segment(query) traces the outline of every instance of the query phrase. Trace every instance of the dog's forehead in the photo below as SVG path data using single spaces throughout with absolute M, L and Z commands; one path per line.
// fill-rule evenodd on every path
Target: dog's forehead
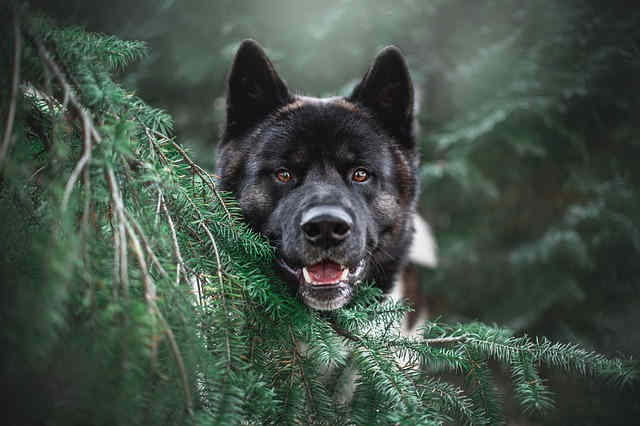
M 280 108 L 274 115 L 272 120 L 269 124 L 270 134 L 263 134 L 264 150 L 269 153 L 284 155 L 293 161 L 305 161 L 310 157 L 329 154 L 347 162 L 370 156 L 377 157 L 387 154 L 386 138 L 381 134 L 366 112 L 361 111 L 358 106 L 340 97 L 329 98 L 298 97 L 291 103 Z

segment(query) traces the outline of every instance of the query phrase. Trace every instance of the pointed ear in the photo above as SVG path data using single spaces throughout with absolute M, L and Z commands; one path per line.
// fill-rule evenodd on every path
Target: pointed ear
M 361 104 L 373 111 L 376 116 L 394 136 L 407 136 L 411 135 L 413 115 L 413 87 L 407 65 L 400 50 L 394 46 L 387 46 L 376 57 L 373 64 L 367 72 L 360 83 L 355 87 L 353 92 L 349 98 L 350 101 Z
M 242 42 L 235 56 L 228 80 L 227 93 L 227 117 L 225 133 L 223 141 L 240 135 L 248 130 L 259 121 L 278 108 L 291 102 L 292 98 L 286 85 L 276 72 L 273 65 L 262 48 L 256 41 L 248 39 Z

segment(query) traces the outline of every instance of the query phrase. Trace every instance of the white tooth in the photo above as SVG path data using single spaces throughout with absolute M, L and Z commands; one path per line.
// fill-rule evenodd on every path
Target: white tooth
M 303 271 L 303 276 L 306 282 L 308 283 L 312 283 L 312 281 L 309 273 L 308 272 L 306 267 L 304 267 L 302 271 Z
M 344 269 L 341 276 L 340 281 L 346 281 L 348 278 L 349 271 L 348 269 Z

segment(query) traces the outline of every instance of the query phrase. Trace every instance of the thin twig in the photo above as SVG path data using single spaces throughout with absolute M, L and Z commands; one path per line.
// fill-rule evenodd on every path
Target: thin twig
M 119 232 L 115 232 L 116 225 L 112 223 L 112 228 L 114 228 L 113 237 L 114 250 L 113 267 L 113 279 L 114 285 L 112 287 L 112 291 L 114 299 L 117 299 L 119 295 L 118 286 L 114 284 L 117 283 L 119 281 L 120 261 L 120 247 L 121 241 Z M 116 221 L 117 220 L 113 212 L 114 207 L 113 203 L 110 204 L 111 212 L 111 220 Z
M 117 220 L 117 233 L 119 237 L 119 277 L 120 285 L 123 291 L 123 296 L 128 297 L 128 275 L 127 252 L 128 245 L 126 239 L 126 219 L 124 215 L 124 206 L 113 170 L 109 165 L 106 171 L 113 202 L 113 206 Z
M 125 209 L 125 214 L 131 224 L 133 224 L 136 233 L 141 237 L 143 244 L 153 263 L 158 269 L 163 278 L 169 278 L 168 274 L 159 261 L 152 249 L 150 244 L 141 227 L 134 217 Z
M 466 340 L 469 337 L 468 334 L 464 334 L 459 336 L 445 337 L 439 338 L 425 339 L 421 341 L 429 345 L 438 344 L 455 343 Z
M 146 260 L 141 248 L 140 243 L 136 235 L 128 221 L 125 224 L 127 233 L 133 250 L 136 256 L 143 278 L 143 285 L 145 300 L 146 303 L 152 318 L 156 317 L 155 307 L 156 291 L 155 285 L 151 277 L 148 272 L 148 268 Z M 155 337 L 155 333 L 152 333 L 151 344 L 151 360 L 150 360 L 152 371 L 155 371 L 157 363 L 157 341 Z M 155 321 L 151 323 L 152 329 L 155 329 Z
M 62 211 L 66 210 L 67 205 L 74 186 L 81 172 L 83 172 L 91 159 L 92 145 L 91 128 L 93 127 L 90 116 L 84 108 L 83 108 L 80 113 L 83 125 L 84 132 L 83 141 L 83 152 L 81 157 L 74 168 L 66 184 L 62 200 Z M 88 180 L 88 174 L 85 174 L 85 184 Z
M 140 243 L 131 226 L 128 222 L 125 222 L 126 228 L 130 240 L 132 248 L 136 256 L 141 271 L 143 276 L 143 285 L 145 300 L 152 318 L 156 318 L 156 309 L 155 305 L 156 293 L 155 285 L 148 271 L 147 263 L 141 248 Z M 157 363 L 157 341 L 155 337 L 155 333 L 152 333 L 151 342 L 151 360 L 150 360 L 152 371 L 155 371 Z M 155 329 L 155 321 L 151 323 L 152 329 Z
M 86 237 L 88 230 L 88 224 L 90 212 L 91 202 L 90 182 L 89 167 L 82 167 L 83 173 L 83 179 L 85 196 L 85 200 L 82 219 L 82 229 L 85 236 Z M 87 152 L 87 164 L 91 157 L 91 142 L 90 131 L 87 126 L 89 123 L 83 121 L 84 137 L 85 144 L 84 147 L 85 152 Z M 85 155 L 83 152 L 83 156 Z
M 151 143 L 154 150 L 151 150 L 151 152 L 157 151 L 159 156 L 161 160 L 165 165 L 169 165 L 169 161 L 162 151 L 158 148 L 157 142 L 155 138 L 151 133 L 150 129 L 146 127 L 145 128 L 145 132 L 147 135 L 147 137 Z
M 3 137 L 2 144 L 0 148 L 0 169 L 1 171 L 12 139 L 13 124 L 15 117 L 18 89 L 20 77 L 20 71 L 22 51 L 22 38 L 19 21 L 18 12 L 14 11 L 13 21 L 14 31 L 14 56 L 12 76 L 11 96 L 8 114 L 5 127 L 5 131 Z
M 196 274 L 195 278 L 196 278 L 197 291 L 198 295 L 198 301 L 200 306 L 203 306 L 203 302 L 202 287 L 200 274 Z
M 51 126 L 51 130 L 50 143 L 45 143 L 45 150 L 50 149 L 54 144 L 56 140 L 56 124 L 55 120 L 57 115 L 56 110 L 54 106 L 55 102 L 52 96 L 47 95 L 43 97 L 45 98 L 49 109 L 49 112 L 52 117 Z M 54 93 L 51 82 L 51 74 L 47 67 L 43 67 L 44 72 L 45 76 L 45 88 L 47 93 Z M 41 92 L 34 88 L 34 91 L 39 94 Z M 46 141 L 46 137 L 42 139 Z
M 362 343 L 362 339 L 358 336 L 351 334 L 350 332 L 339 326 L 333 321 L 329 320 L 328 323 L 335 332 L 339 335 L 344 337 L 349 340 L 354 341 L 352 342 Z
M 166 206 L 163 195 L 161 193 L 160 198 L 161 206 L 164 212 L 167 219 L 170 229 L 172 239 L 174 248 L 174 253 L 177 259 L 179 267 L 178 268 L 178 274 L 181 267 L 186 277 L 187 275 L 187 271 L 181 253 L 178 242 L 175 228 L 174 223 Z
M 40 167 L 36 170 L 35 170 L 29 178 L 30 181 L 36 178 L 38 174 L 42 172 L 47 166 L 48 165 L 45 165 Z
M 161 205 L 161 202 L 162 194 L 160 190 L 158 190 L 158 199 L 156 208 L 155 213 L 154 222 L 157 227 L 158 222 Z
M 145 300 L 151 309 L 151 305 L 156 298 L 156 291 L 154 282 L 148 272 L 148 266 L 141 247 L 140 242 L 132 227 L 128 221 L 126 221 L 125 225 L 127 233 L 131 242 L 131 246 L 137 258 L 143 277 L 143 285 L 145 297 Z
M 193 404 L 189 384 L 184 365 L 184 362 L 172 331 L 172 330 L 154 301 L 153 306 L 155 311 L 163 326 L 170 344 L 171 349 L 179 369 L 185 396 L 185 403 L 187 412 L 191 417 L 193 414 Z
M 95 288 L 91 271 L 90 263 L 91 259 L 88 248 L 89 219 L 91 208 L 91 193 L 89 173 L 89 168 L 85 166 L 83 173 L 84 182 L 85 200 L 82 218 L 81 219 L 81 231 L 82 235 L 81 242 L 81 247 L 83 260 L 91 292 L 92 301 L 95 300 Z
M 302 361 L 302 356 L 298 350 L 297 343 L 294 336 L 290 324 L 288 328 L 290 336 L 292 345 L 293 363 L 297 364 L 302 380 L 304 384 L 308 399 L 308 401 L 313 407 L 316 412 L 317 408 L 309 383 L 304 372 L 304 369 Z M 292 367 L 292 375 L 293 373 L 293 365 Z

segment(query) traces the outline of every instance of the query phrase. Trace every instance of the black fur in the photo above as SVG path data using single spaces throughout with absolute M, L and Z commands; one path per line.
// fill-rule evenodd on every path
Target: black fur
M 385 291 L 389 290 L 405 261 L 412 237 L 411 220 L 418 191 L 416 174 L 418 158 L 413 133 L 413 88 L 405 61 L 397 47 L 387 47 L 379 53 L 371 67 L 349 97 L 321 99 L 298 96 L 290 92 L 259 45 L 255 41 L 245 40 L 236 55 L 228 81 L 226 128 L 218 147 L 217 169 L 222 189 L 232 192 L 237 198 L 247 221 L 254 229 L 267 235 L 278 249 L 278 264 L 284 278 L 309 306 L 323 310 L 335 309 L 347 303 L 359 281 L 373 281 Z M 311 285 L 302 278 L 302 268 L 326 260 L 350 267 L 349 280 L 332 285 Z M 323 243 L 318 245 L 303 226 L 303 218 L 324 210 L 337 213 L 326 220 L 332 228 L 335 220 L 340 222 L 340 238 L 333 240 L 323 233 Z M 368 179 L 362 183 L 354 179 L 354 172 L 361 168 L 368 172 Z M 280 170 L 286 170 L 291 179 L 285 182 L 277 178 Z

